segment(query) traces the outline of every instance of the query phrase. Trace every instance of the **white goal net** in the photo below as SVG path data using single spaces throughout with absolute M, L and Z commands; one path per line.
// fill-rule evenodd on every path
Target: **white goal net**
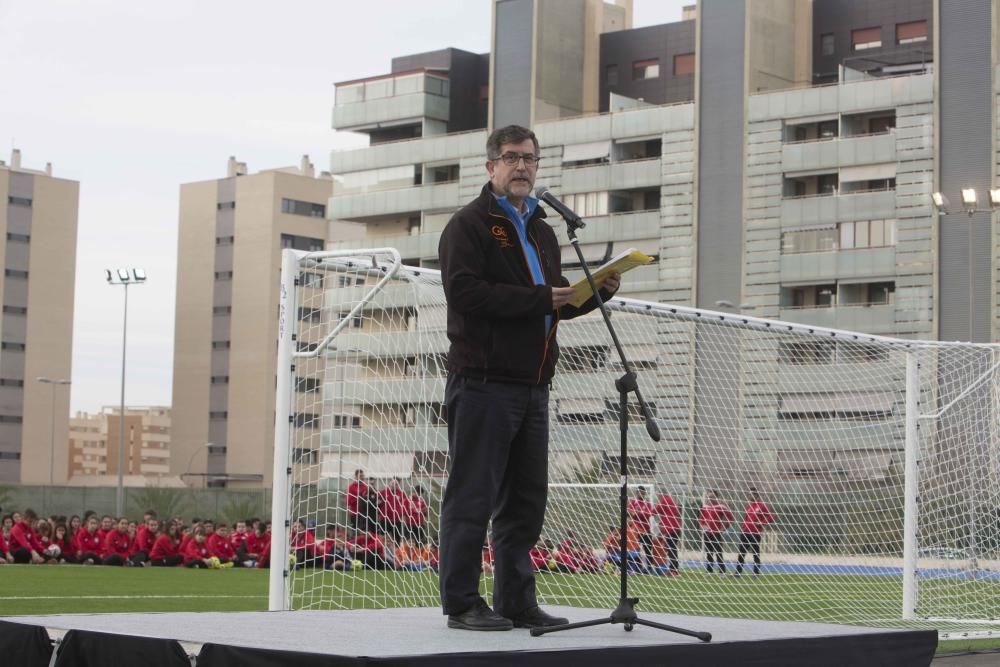
M 559 324 L 560 355 L 550 401 L 550 495 L 542 539 L 534 553 L 541 602 L 611 609 L 618 599 L 618 568 L 631 569 L 630 593 L 641 598 L 640 610 L 735 617 L 936 628 L 945 633 L 1000 628 L 1000 346 L 892 339 L 615 297 L 609 304 L 618 333 L 663 437 L 652 443 L 634 401 L 629 411 L 629 498 L 643 496 L 648 511 L 635 511 L 625 536 L 617 535 L 619 476 L 619 408 L 614 382 L 624 371 L 599 313 Z M 438 272 L 403 266 L 394 250 L 307 253 L 285 250 L 279 343 L 271 609 L 437 606 L 436 543 L 440 501 L 448 473 L 446 416 L 441 408 L 447 371 L 446 310 Z M 705 568 L 703 508 L 711 490 L 733 517 L 715 526 L 727 573 Z M 744 522 L 754 492 L 774 520 Z M 623 537 L 630 553 L 625 564 L 610 554 Z M 491 587 L 489 544 L 483 551 L 485 591 Z M 754 576 L 753 542 L 760 543 L 760 576 Z M 734 576 L 741 546 L 746 553 L 742 576 Z

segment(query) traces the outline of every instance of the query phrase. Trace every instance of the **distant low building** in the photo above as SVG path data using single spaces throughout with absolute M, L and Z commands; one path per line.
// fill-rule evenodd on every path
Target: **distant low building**
M 69 448 L 70 454 L 69 473 L 71 485 L 83 477 L 96 479 L 91 485 L 100 485 L 100 477 L 108 477 L 108 485 L 116 482 L 118 471 L 118 454 L 120 443 L 120 407 L 103 407 L 97 415 L 79 411 L 69 421 Z M 125 465 L 123 470 L 124 476 L 140 476 L 146 478 L 162 478 L 170 475 L 171 408 L 162 406 L 125 407 Z

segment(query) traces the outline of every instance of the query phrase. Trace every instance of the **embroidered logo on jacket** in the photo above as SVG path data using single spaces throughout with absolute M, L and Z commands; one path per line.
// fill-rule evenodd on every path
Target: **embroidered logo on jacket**
M 509 239 L 507 229 L 502 225 L 496 224 L 491 227 L 490 231 L 499 244 L 499 248 L 513 248 L 514 246 Z

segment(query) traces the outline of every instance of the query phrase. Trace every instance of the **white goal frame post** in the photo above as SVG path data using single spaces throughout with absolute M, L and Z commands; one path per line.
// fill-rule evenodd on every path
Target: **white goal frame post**
M 608 304 L 614 314 L 660 317 L 691 326 L 691 340 L 700 341 L 701 331 L 727 331 L 794 336 L 799 339 L 846 346 L 868 346 L 903 359 L 894 405 L 904 414 L 898 428 L 902 442 L 901 472 L 903 485 L 901 540 L 902 604 L 895 621 L 953 621 L 950 614 L 935 619 L 934 614 L 918 613 L 918 559 L 925 556 L 920 548 L 921 468 L 934 456 L 933 441 L 955 408 L 974 394 L 986 396 L 985 409 L 975 414 L 976 433 L 961 432 L 954 437 L 971 441 L 979 435 L 989 438 L 982 445 L 988 459 L 972 461 L 978 479 L 991 485 L 985 502 L 996 501 L 998 446 L 1000 427 L 1000 345 L 908 340 L 618 297 Z M 279 312 L 272 518 L 272 554 L 269 587 L 269 610 L 290 609 L 289 562 L 282 554 L 289 546 L 293 417 L 295 410 L 295 365 L 300 359 L 322 355 L 347 324 L 389 281 L 440 275 L 434 270 L 403 266 L 399 253 L 392 247 L 321 252 L 283 251 Z M 329 331 L 315 350 L 296 350 L 297 278 L 304 264 L 366 266 L 380 278 Z M 976 558 L 976 525 L 980 496 L 969 513 L 965 547 L 973 580 L 982 564 Z M 970 369 L 962 385 L 944 374 L 945 359 L 955 354 L 962 358 L 954 365 Z M 740 415 L 722 415 L 719 419 L 731 419 L 743 438 L 757 437 L 752 421 Z M 692 497 L 711 487 L 694 479 L 694 473 L 688 470 L 686 491 Z M 674 432 L 693 434 L 697 418 L 684 414 Z M 967 626 L 998 624 L 995 618 L 977 618 L 973 616 L 956 619 Z M 739 355 L 753 356 L 755 348 L 739 341 Z M 677 489 L 677 480 L 667 480 L 661 485 L 667 489 Z M 662 422 L 675 417 L 668 411 L 657 418 Z M 608 452 L 616 448 L 616 443 L 605 443 Z M 692 386 L 693 401 L 697 400 L 697 388 Z M 694 343 L 687 352 L 693 355 Z

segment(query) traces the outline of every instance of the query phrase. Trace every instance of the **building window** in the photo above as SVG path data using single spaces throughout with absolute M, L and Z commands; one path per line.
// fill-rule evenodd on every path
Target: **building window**
M 297 351 L 302 352 L 312 352 L 316 350 L 318 345 L 317 343 L 308 341 L 298 340 L 296 346 Z
M 924 20 L 904 23 L 900 23 L 896 25 L 896 42 L 901 45 L 912 43 L 925 42 L 928 36 L 927 21 Z
M 17 351 L 23 351 L 26 349 L 26 345 L 24 343 L 8 342 L 2 342 L 0 345 L 0 349 L 6 350 Z
M 315 464 L 319 462 L 318 450 L 310 449 L 295 448 L 293 451 L 293 463 L 306 464 Z
M 357 415 L 334 415 L 334 428 L 360 428 L 361 424 L 361 417 Z
M 220 237 L 216 237 L 215 241 L 217 246 L 224 246 L 233 245 L 235 236 L 222 236 Z
M 231 202 L 221 202 L 217 203 L 217 210 L 231 210 L 235 208 L 235 202 L 233 201 Z
M 861 248 L 890 247 L 896 245 L 896 219 L 871 220 L 847 222 L 838 224 L 839 248 L 843 250 Z
M 229 384 L 229 376 L 211 376 L 211 384 Z
M 233 271 L 216 271 L 215 274 L 215 280 L 233 280 Z
M 232 310 L 232 306 L 214 306 L 213 309 L 213 315 L 220 315 L 231 314 Z
M 318 428 L 319 424 L 319 415 L 312 413 L 296 413 L 293 418 L 293 422 L 296 427 L 314 428 Z
M 312 217 L 325 218 L 325 205 L 297 200 L 284 198 L 283 197 L 281 207 L 282 213 Z
M 25 234 L 7 233 L 6 237 L 8 241 L 24 243 L 30 243 L 30 235 Z
M 299 307 L 298 312 L 298 317 L 299 321 L 304 321 L 317 322 L 321 321 L 321 310 L 317 308 L 303 307 Z
M 615 64 L 611 65 L 606 65 L 606 84 L 609 86 L 614 86 L 618 85 L 618 66 Z
M 684 54 L 678 54 L 674 56 L 674 75 L 683 75 L 694 74 L 695 70 L 695 53 L 686 53 Z
M 28 271 L 5 269 L 4 276 L 15 278 L 27 279 L 29 275 Z
M 23 315 L 27 314 L 27 307 L 8 306 L 4 305 L 2 311 L 6 314 Z
M 281 245 L 283 249 L 289 249 L 300 250 L 310 252 L 322 251 L 324 248 L 324 241 L 320 239 L 287 234 L 281 234 Z
M 228 418 L 228 411 L 211 411 L 209 414 L 210 420 L 224 420 Z
M 24 387 L 24 381 L 19 379 L 0 378 L 0 386 L 13 387 Z
M 0 451 L 0 460 L 21 460 L 21 452 L 14 452 Z
M 0 415 L 0 423 L 4 423 L 19 424 L 23 422 L 23 418 L 21 416 L 13 415 Z
M 633 76 L 633 80 L 655 79 L 659 77 L 659 59 L 651 59 L 649 60 L 635 61 L 632 68 Z
M 835 38 L 834 33 L 826 33 L 821 35 L 820 39 L 821 51 L 821 56 L 830 56 L 835 54 Z
M 230 341 L 212 341 L 212 349 L 217 350 L 226 349 L 230 349 Z
M 30 198 L 17 197 L 13 196 L 8 196 L 8 203 L 12 205 L 16 205 L 20 206 L 31 207 L 32 205 L 32 199 Z
M 319 378 L 309 377 L 301 377 L 296 379 L 296 391 L 303 393 L 315 393 L 319 391 L 321 384 Z
M 881 34 L 881 27 L 872 27 L 870 28 L 865 28 L 852 31 L 852 48 L 856 51 L 882 47 Z

